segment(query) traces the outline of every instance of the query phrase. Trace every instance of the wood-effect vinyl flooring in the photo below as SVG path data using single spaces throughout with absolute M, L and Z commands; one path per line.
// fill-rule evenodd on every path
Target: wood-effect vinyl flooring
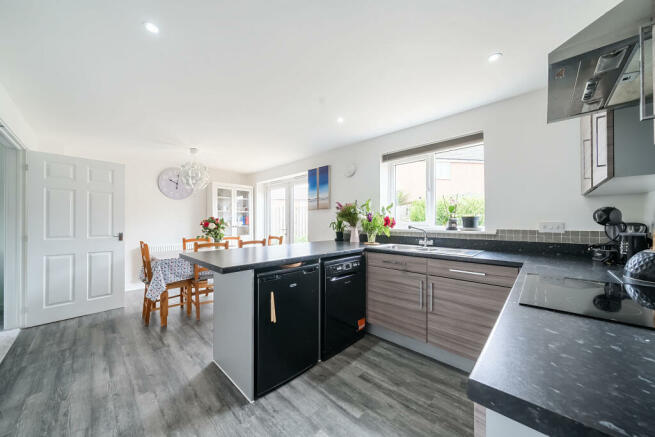
M 154 315 L 149 327 L 144 327 L 141 320 L 142 292 L 128 292 L 125 308 L 22 330 L 0 366 L 0 436 L 57 436 L 74 435 L 103 436 L 177 435 L 246 436 L 472 436 L 473 404 L 465 397 L 466 375 L 459 371 L 369 335 L 339 355 L 316 366 L 290 383 L 249 405 L 211 361 L 212 304 L 202 306 L 201 322 L 188 317 L 176 308 L 169 313 L 168 328 L 160 329 L 158 315 Z

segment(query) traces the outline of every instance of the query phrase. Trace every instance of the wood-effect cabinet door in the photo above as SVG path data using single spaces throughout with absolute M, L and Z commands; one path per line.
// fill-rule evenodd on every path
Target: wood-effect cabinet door
M 508 296 L 510 288 L 486 284 L 433 276 L 428 276 L 427 309 L 427 341 L 431 344 L 465 357 L 476 360 L 484 345 Z
M 410 337 L 423 341 L 427 341 L 426 289 L 426 275 L 410 272 L 373 266 L 367 266 L 367 320 L 370 324 L 380 326 Z
M 580 118 L 581 140 L 580 149 L 581 155 L 581 190 L 582 194 L 588 193 L 592 188 L 592 168 L 593 164 L 592 153 L 592 124 L 591 115 L 585 115 Z

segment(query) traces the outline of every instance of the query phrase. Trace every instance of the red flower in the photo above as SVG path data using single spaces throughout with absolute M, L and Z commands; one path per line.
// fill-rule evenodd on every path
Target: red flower
M 395 218 L 393 218 L 390 225 L 391 228 L 394 228 L 396 224 L 396 222 Z
M 390 226 L 391 222 L 391 221 L 389 217 L 390 216 L 385 216 L 384 219 L 384 226 L 386 227 Z
M 204 221 L 203 223 L 203 227 L 207 228 L 209 224 L 209 221 Z

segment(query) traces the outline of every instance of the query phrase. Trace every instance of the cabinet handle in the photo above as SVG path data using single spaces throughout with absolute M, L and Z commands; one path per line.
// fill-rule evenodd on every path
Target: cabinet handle
M 423 307 L 423 282 L 421 279 L 419 282 L 419 309 L 422 309 Z
M 274 293 L 272 290 L 270 293 L 270 316 L 272 324 L 277 322 L 276 316 L 275 297 Z
M 429 308 L 429 312 L 432 312 L 433 310 L 433 287 L 434 283 L 432 282 L 430 282 L 429 293 L 429 303 L 428 301 Z
M 456 273 L 460 273 L 473 275 L 480 276 L 486 276 L 486 273 L 480 272 L 469 271 L 456 269 L 449 269 L 450 272 Z

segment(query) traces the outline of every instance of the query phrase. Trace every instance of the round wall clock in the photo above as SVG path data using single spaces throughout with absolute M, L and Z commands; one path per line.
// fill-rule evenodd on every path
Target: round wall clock
M 166 197 L 177 200 L 183 199 L 189 197 L 193 192 L 193 190 L 182 183 L 179 176 L 180 172 L 180 168 L 176 167 L 170 167 L 172 168 L 167 168 L 160 173 L 158 177 L 158 185 L 159 189 Z
M 344 175 L 347 177 L 351 177 L 356 173 L 357 169 L 357 167 L 355 163 L 352 163 L 348 165 L 344 171 Z

